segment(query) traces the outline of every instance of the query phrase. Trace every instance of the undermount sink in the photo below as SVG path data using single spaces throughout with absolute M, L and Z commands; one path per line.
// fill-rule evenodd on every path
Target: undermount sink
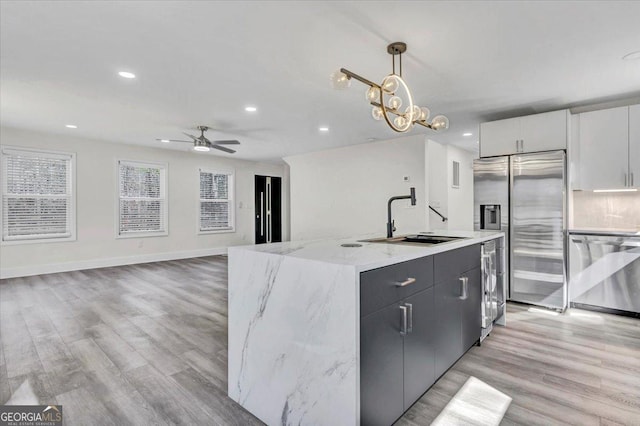
M 364 242 L 394 244 L 425 244 L 432 245 L 453 242 L 458 240 L 465 239 L 465 237 L 457 237 L 445 236 L 431 235 L 415 234 L 413 235 L 406 235 L 389 238 L 379 238 L 364 240 L 361 241 Z

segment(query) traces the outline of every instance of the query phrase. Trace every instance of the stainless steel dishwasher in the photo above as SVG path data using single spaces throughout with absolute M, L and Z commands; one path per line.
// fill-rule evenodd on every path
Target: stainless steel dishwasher
M 570 231 L 570 253 L 569 264 L 570 270 L 569 293 L 571 306 L 630 315 L 638 317 L 640 313 L 640 235 L 631 233 L 600 233 L 581 231 Z

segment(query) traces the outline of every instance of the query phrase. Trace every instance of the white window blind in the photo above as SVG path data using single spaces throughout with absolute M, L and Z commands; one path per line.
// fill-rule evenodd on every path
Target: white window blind
M 67 153 L 57 153 L 42 151 L 2 148 L 2 242 L 47 239 L 73 239 L 75 233 L 74 212 L 73 175 L 74 155 Z
M 119 185 L 119 225 L 118 229 L 119 235 L 137 235 L 152 234 L 164 235 L 167 231 L 166 225 L 167 221 L 166 186 L 166 165 L 152 164 L 130 161 L 119 161 L 118 165 Z
M 200 170 L 200 198 L 199 221 L 199 229 L 201 232 L 212 231 L 229 231 L 234 229 L 233 210 L 233 174 Z

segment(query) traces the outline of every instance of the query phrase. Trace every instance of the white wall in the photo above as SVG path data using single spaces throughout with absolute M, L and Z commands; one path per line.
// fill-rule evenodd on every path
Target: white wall
M 429 139 L 427 147 L 426 162 L 428 173 L 429 200 L 431 205 L 449 219 L 443 223 L 441 218 L 429 210 L 429 221 L 430 229 L 473 230 L 473 160 L 475 155 L 471 152 L 449 145 L 442 145 Z M 452 187 L 453 171 L 453 161 L 458 161 L 460 165 L 460 184 L 458 188 Z
M 475 155 L 468 151 L 449 145 L 447 149 L 448 218 L 448 229 L 457 230 L 473 230 L 473 160 Z M 453 161 L 459 162 L 459 167 L 460 179 L 458 188 L 452 188 L 453 178 Z
M 6 145 L 72 152 L 76 153 L 76 180 L 77 240 L 72 242 L 54 242 L 0 246 L 0 276 L 7 277 L 149 261 L 190 257 L 225 252 L 228 246 L 254 243 L 254 174 L 283 177 L 283 239 L 288 239 L 288 178 L 283 165 L 237 160 L 214 155 L 142 147 L 6 128 L 0 130 L 2 144 Z M 117 159 L 125 159 L 168 163 L 169 236 L 116 239 L 116 202 L 117 198 L 116 163 Z M 197 215 L 199 191 L 198 169 L 202 167 L 212 169 L 235 170 L 236 231 L 232 233 L 201 235 L 197 234 Z
M 426 158 L 425 164 L 428 171 L 429 203 L 433 207 L 446 217 L 450 214 L 448 208 L 447 151 L 446 146 L 440 144 L 429 139 L 427 147 Z M 429 229 L 448 229 L 448 222 L 443 222 L 439 216 L 429 209 L 427 209 Z
M 386 235 L 387 201 L 392 196 L 409 194 L 409 187 L 416 187 L 417 206 L 409 207 L 409 200 L 394 201 L 392 208 L 398 234 L 425 230 L 427 190 L 425 174 L 425 159 L 426 139 L 424 134 L 288 157 L 284 159 L 290 165 L 291 199 L 291 240 L 337 237 L 349 237 L 372 233 L 381 236 Z M 410 182 L 403 182 L 403 176 L 410 176 Z

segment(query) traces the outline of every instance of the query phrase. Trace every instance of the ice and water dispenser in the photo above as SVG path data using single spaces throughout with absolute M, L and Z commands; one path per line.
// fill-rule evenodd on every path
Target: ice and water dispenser
M 485 230 L 501 230 L 501 206 L 498 204 L 484 204 L 480 206 L 480 229 Z

